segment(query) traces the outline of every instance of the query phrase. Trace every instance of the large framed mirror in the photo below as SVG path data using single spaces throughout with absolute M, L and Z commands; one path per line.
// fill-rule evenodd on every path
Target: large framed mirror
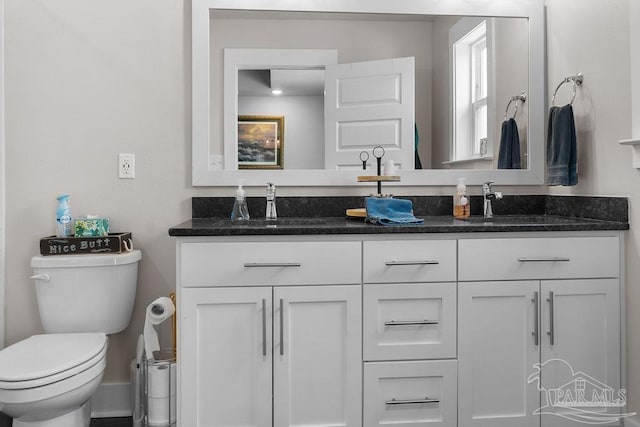
M 459 176 L 474 186 L 490 179 L 502 185 L 538 185 L 544 182 L 544 119 L 545 97 L 544 9 L 542 0 L 407 0 L 395 5 L 383 0 L 283 0 L 269 7 L 256 0 L 193 0 L 193 166 L 192 183 L 196 186 L 235 186 L 241 179 L 247 186 L 263 186 L 267 181 L 286 186 L 356 186 L 358 175 L 376 173 L 371 160 L 365 173 L 358 155 L 370 145 L 382 145 L 386 148 L 385 160 L 393 159 L 402 179 L 397 185 L 454 185 Z M 243 121 L 239 135 L 238 117 L 282 116 L 285 140 L 282 167 L 242 169 L 248 160 L 237 156 L 273 155 L 279 139 L 247 137 L 247 130 L 269 129 L 268 125 Z M 515 122 L 519 136 L 520 163 L 506 165 L 500 143 L 507 122 Z M 350 101 L 350 107 L 364 102 L 355 92 L 378 103 L 361 117 L 328 108 Z M 404 100 L 405 108 L 388 107 L 397 100 Z M 353 75 L 354 70 L 365 75 L 358 81 Z M 276 88 L 284 91 L 276 97 L 272 93 Z M 389 116 L 380 116 L 381 105 Z

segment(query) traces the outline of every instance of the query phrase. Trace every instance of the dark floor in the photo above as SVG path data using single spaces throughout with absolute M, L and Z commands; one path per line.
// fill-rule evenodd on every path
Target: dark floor
M 92 419 L 90 427 L 132 427 L 132 417 L 121 417 L 119 418 L 102 418 Z M 0 412 L 0 427 L 11 427 L 12 423 L 10 418 Z
M 132 417 L 120 417 L 118 418 L 95 418 L 91 420 L 90 427 L 132 427 Z

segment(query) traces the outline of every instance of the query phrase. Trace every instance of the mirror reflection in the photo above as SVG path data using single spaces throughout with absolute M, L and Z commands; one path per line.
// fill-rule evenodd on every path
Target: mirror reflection
M 389 154 L 401 169 L 496 169 L 499 165 L 501 138 L 509 134 L 509 156 L 513 157 L 514 146 L 519 162 L 501 163 L 500 167 L 528 169 L 528 110 L 525 95 L 528 91 L 529 50 L 528 18 L 489 18 L 449 16 L 345 14 L 291 13 L 214 10 L 211 14 L 210 50 L 211 64 L 211 88 L 223 87 L 224 49 L 335 49 L 338 65 L 408 58 L 413 58 L 413 117 L 404 125 L 379 126 L 373 130 L 362 131 L 362 126 L 340 127 L 334 118 L 328 123 L 324 81 L 326 77 L 323 68 L 292 64 L 288 67 L 267 65 L 250 68 L 237 67 L 238 92 L 234 104 L 238 116 L 284 116 L 283 168 L 291 170 L 360 168 L 358 154 L 363 149 L 339 138 L 355 131 L 355 139 L 372 145 L 398 146 L 398 153 L 409 150 L 409 156 Z M 211 99 L 211 129 L 210 154 L 221 157 L 230 150 L 237 151 L 238 138 L 225 137 L 224 126 L 238 126 L 222 120 L 224 109 L 229 107 L 219 97 Z M 397 111 L 377 118 L 389 124 Z M 238 165 L 224 161 L 224 169 L 237 169 Z M 330 152 L 339 152 L 342 148 L 344 158 L 335 159 Z M 509 132 L 504 131 L 505 122 L 510 122 Z

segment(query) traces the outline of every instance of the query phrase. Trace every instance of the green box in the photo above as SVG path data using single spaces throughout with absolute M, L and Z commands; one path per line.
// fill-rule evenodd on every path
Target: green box
M 75 232 L 74 235 L 76 237 L 101 237 L 109 235 L 109 218 L 77 218 L 74 223 Z

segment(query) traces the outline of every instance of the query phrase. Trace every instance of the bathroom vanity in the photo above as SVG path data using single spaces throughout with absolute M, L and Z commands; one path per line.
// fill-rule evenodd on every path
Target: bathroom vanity
M 623 242 L 628 223 L 544 215 L 496 217 L 492 222 L 477 217 L 463 222 L 447 216 L 426 217 L 423 226 L 381 227 L 341 218 L 289 218 L 271 225 L 259 220 L 239 227 L 219 218 L 194 219 L 170 229 L 177 242 L 179 401 L 179 426 L 279 426 L 310 425 L 368 427 L 392 424 L 400 426 L 566 426 L 580 424 L 552 413 L 557 409 L 546 399 L 576 382 L 588 391 L 596 385 L 615 392 L 624 387 L 623 319 L 624 315 Z M 620 408 L 608 408 L 614 415 Z

